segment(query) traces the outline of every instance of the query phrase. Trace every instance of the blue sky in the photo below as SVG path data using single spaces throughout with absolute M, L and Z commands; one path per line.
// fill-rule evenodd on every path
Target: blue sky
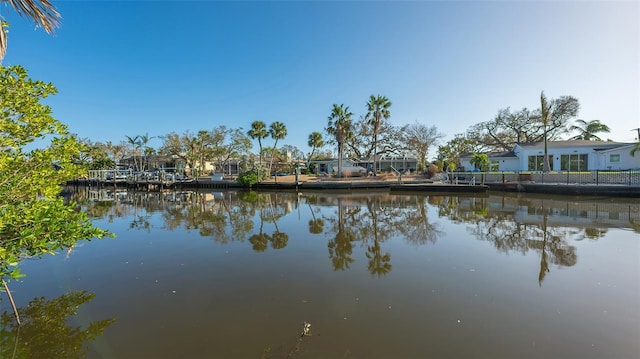
M 129 136 L 147 133 L 151 136 L 211 129 L 220 125 L 248 129 L 253 120 L 284 122 L 289 135 L 278 144 L 291 144 L 308 153 L 307 138 L 312 131 L 324 132 L 333 103 L 349 105 L 356 118 L 365 114 L 368 96 L 381 94 L 392 100 L 391 122 L 396 125 L 418 122 L 437 127 L 449 139 L 478 122 L 492 120 L 500 108 L 538 108 L 541 90 L 551 99 L 567 94 L 578 98 L 581 104 L 580 119 L 601 121 L 613 129 L 604 137 L 623 142 L 634 142 L 640 122 L 640 2 L 612 2 L 434 1 L 260 1 L 53 1 L 62 16 L 62 25 L 52 37 L 2 4 L 0 14 L 10 22 L 8 49 L 3 65 L 20 64 L 27 68 L 32 78 L 53 82 L 60 93 L 46 101 L 53 107 L 54 115 L 82 138 L 119 143 Z M 157 138 L 149 144 L 157 148 L 162 142 Z

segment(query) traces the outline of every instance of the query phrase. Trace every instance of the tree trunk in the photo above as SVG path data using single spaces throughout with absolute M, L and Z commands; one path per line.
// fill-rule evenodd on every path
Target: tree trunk
M 374 145 L 373 164 L 373 175 L 376 176 L 377 174 L 377 168 L 376 164 L 377 156 L 377 129 L 375 134 L 374 132 Z
M 21 323 L 18 311 L 10 291 L 6 282 L 3 278 L 2 283 L 9 299 L 11 305 L 14 312 L 15 318 L 18 325 L 19 326 L 21 326 Z
M 547 131 L 547 127 L 545 123 L 544 128 L 544 151 L 543 168 L 543 172 L 547 174 L 550 170 L 550 166 L 548 154 L 548 148 Z
M 338 143 L 338 168 L 337 177 L 342 177 L 342 171 L 343 159 L 342 161 L 343 153 L 343 143 L 339 142 L 341 143 Z

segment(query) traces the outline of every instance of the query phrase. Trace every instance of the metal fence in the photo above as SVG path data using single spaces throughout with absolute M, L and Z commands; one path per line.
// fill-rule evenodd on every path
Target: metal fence
M 618 171 L 606 170 L 597 170 L 593 171 L 576 171 L 548 172 L 549 173 L 530 171 L 512 172 L 455 172 L 449 174 L 450 181 L 454 183 L 466 183 L 475 182 L 475 184 L 488 183 L 526 182 L 545 183 L 557 183 L 587 185 L 613 185 L 640 186 L 640 170 L 622 170 Z

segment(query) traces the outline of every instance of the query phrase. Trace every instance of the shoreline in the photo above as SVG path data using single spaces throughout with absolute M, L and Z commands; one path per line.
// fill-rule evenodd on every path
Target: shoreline
M 67 185 L 75 185 L 95 187 L 125 187 L 148 191 L 168 189 L 238 189 L 261 190 L 292 190 L 296 191 L 315 190 L 347 190 L 352 191 L 374 190 L 398 192 L 412 192 L 465 193 L 508 192 L 551 194 L 560 195 L 585 195 L 640 198 L 640 186 L 593 184 L 538 183 L 529 181 L 511 182 L 487 182 L 475 185 L 446 183 L 427 179 L 423 176 L 403 176 L 401 182 L 397 176 L 384 175 L 373 177 L 358 177 L 342 178 L 320 177 L 301 175 L 296 183 L 295 176 L 282 176 L 250 186 L 241 185 L 232 180 L 217 180 L 213 181 L 208 177 L 196 179 L 186 182 L 165 183 L 143 182 L 132 184 L 124 182 L 104 182 L 98 183 L 86 180 L 70 181 Z

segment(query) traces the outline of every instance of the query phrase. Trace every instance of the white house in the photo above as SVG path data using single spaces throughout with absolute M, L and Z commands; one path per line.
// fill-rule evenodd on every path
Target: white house
M 613 170 L 634 169 L 640 169 L 640 151 L 636 151 L 635 156 L 631 156 L 631 151 L 636 144 L 626 144 L 628 145 L 615 148 L 600 150 L 602 151 L 597 152 L 597 165 L 598 169 L 609 169 Z
M 572 141 L 548 141 L 547 150 L 551 171 L 576 171 L 640 169 L 640 151 L 634 157 L 629 153 L 635 144 L 627 143 L 595 141 L 574 140 Z M 544 142 L 530 143 L 516 144 L 512 151 L 500 153 L 488 153 L 491 171 L 542 171 L 544 162 Z M 473 170 L 474 166 L 470 164 L 473 154 L 462 154 L 460 158 L 462 167 L 466 170 Z

